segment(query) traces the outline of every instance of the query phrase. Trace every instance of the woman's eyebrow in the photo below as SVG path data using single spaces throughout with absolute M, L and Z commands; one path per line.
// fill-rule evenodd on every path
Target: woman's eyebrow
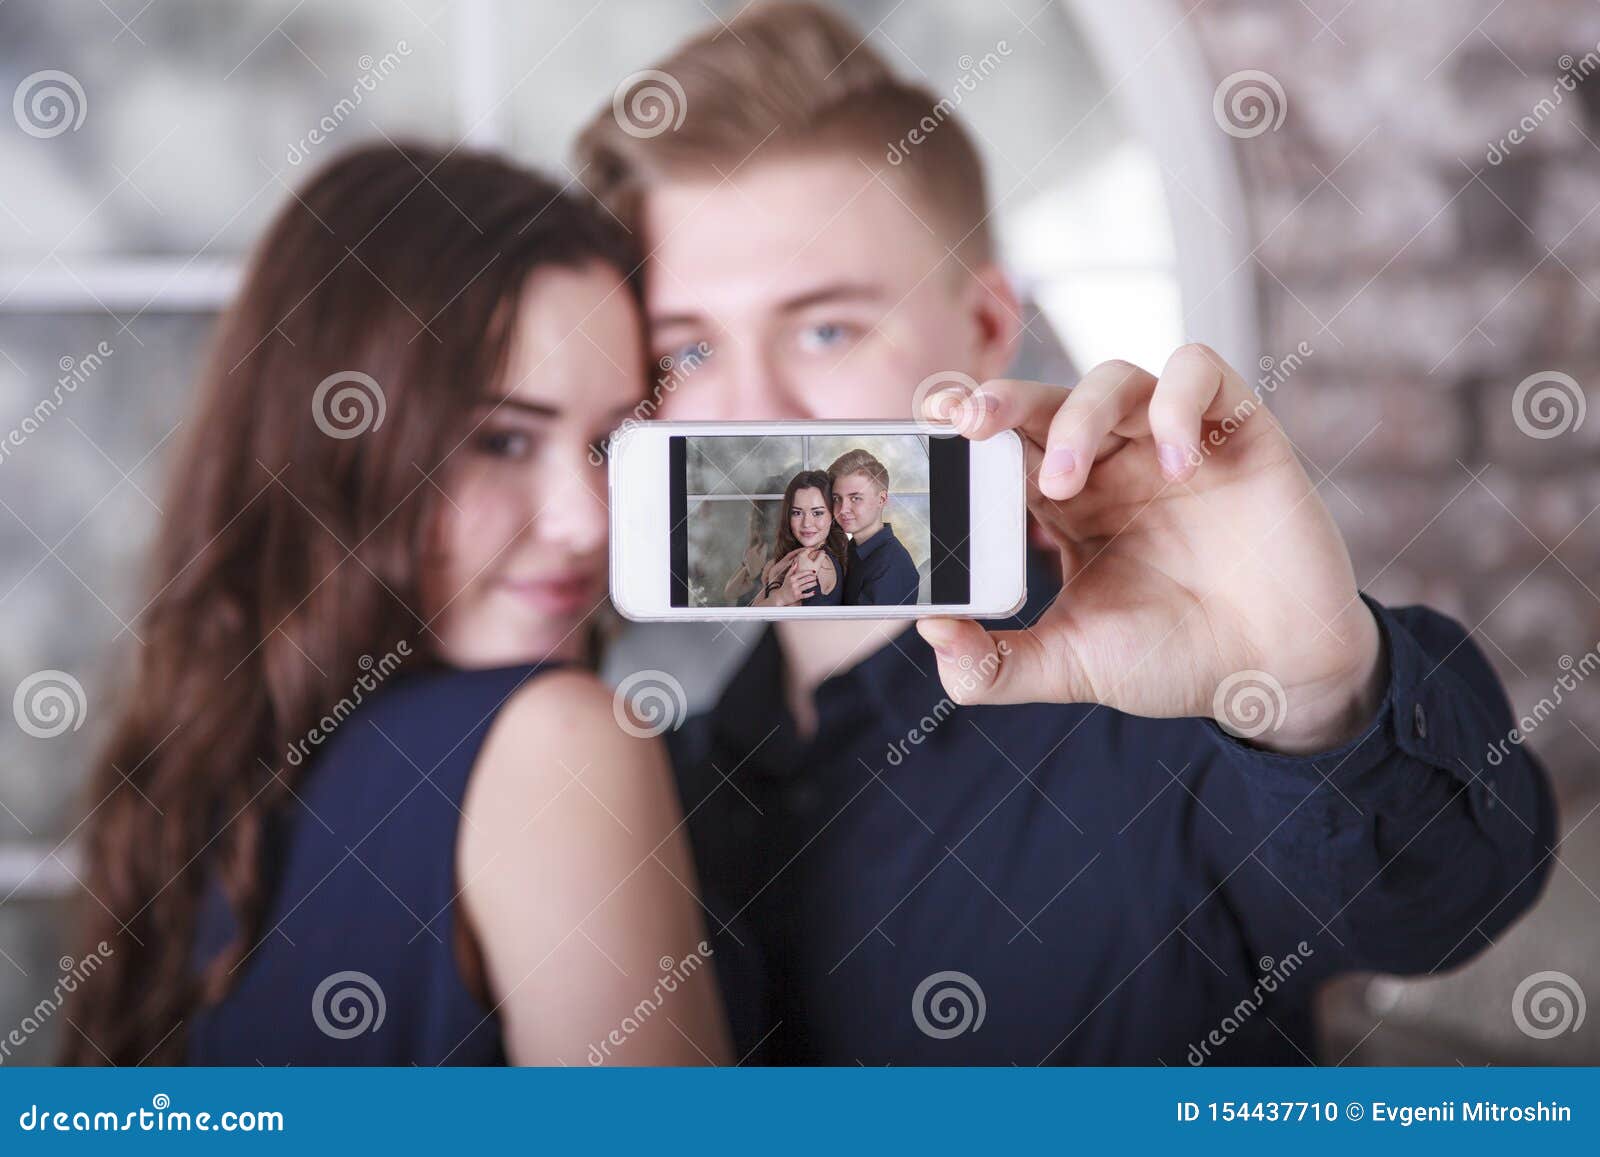
M 561 411 L 557 407 L 544 403 L 534 402 L 506 395 L 499 396 L 486 396 L 480 399 L 480 404 L 494 409 L 509 408 L 537 417 L 549 419 L 559 417 Z

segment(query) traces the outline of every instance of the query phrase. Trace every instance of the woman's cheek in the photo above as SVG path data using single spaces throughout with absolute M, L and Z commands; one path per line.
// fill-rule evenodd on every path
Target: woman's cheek
M 451 537 L 452 569 L 462 587 L 470 584 L 475 577 L 487 577 L 487 568 L 497 559 L 504 560 L 507 549 L 516 536 L 518 528 L 517 515 L 519 504 L 492 480 L 481 475 L 464 480 L 452 497 L 453 507 L 449 507 L 452 530 Z

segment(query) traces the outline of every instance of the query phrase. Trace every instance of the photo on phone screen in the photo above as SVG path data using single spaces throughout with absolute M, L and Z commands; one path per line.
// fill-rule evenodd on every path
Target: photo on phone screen
M 957 435 L 863 434 L 841 435 L 678 435 L 669 441 L 672 515 L 671 606 L 683 608 L 897 606 L 967 603 L 970 599 L 969 468 L 971 443 Z

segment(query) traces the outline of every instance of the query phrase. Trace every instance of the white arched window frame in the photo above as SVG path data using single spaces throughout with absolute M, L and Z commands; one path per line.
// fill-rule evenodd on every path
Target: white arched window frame
M 1205 341 L 1249 379 L 1260 354 L 1260 323 L 1248 219 L 1233 138 L 1220 129 L 1212 113 L 1215 82 L 1199 42 L 1192 12 L 1176 0 L 1060 0 L 1087 40 L 1110 88 L 1105 99 L 1114 102 L 1133 136 L 1159 167 L 1166 209 L 1171 225 L 1171 262 L 1176 279 L 1181 339 Z

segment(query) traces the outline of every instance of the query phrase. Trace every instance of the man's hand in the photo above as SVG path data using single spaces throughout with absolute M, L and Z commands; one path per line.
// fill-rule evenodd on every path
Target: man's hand
M 1006 429 L 1017 429 L 1025 447 L 1030 510 L 1061 551 L 1064 586 L 1031 630 L 987 633 L 969 619 L 922 619 L 917 628 L 936 651 L 942 682 L 960 703 L 1092 702 L 1146 717 L 1214 717 L 1225 728 L 1271 750 L 1307 754 L 1334 748 L 1370 724 L 1387 680 L 1378 625 L 1358 594 L 1348 551 L 1281 427 L 1235 371 L 1206 346 L 1187 345 L 1172 354 L 1158 379 L 1126 362 L 1095 366 L 1074 390 L 1023 381 L 990 380 L 952 414 L 947 391 L 926 400 L 928 418 L 954 418 L 962 432 L 979 441 Z

